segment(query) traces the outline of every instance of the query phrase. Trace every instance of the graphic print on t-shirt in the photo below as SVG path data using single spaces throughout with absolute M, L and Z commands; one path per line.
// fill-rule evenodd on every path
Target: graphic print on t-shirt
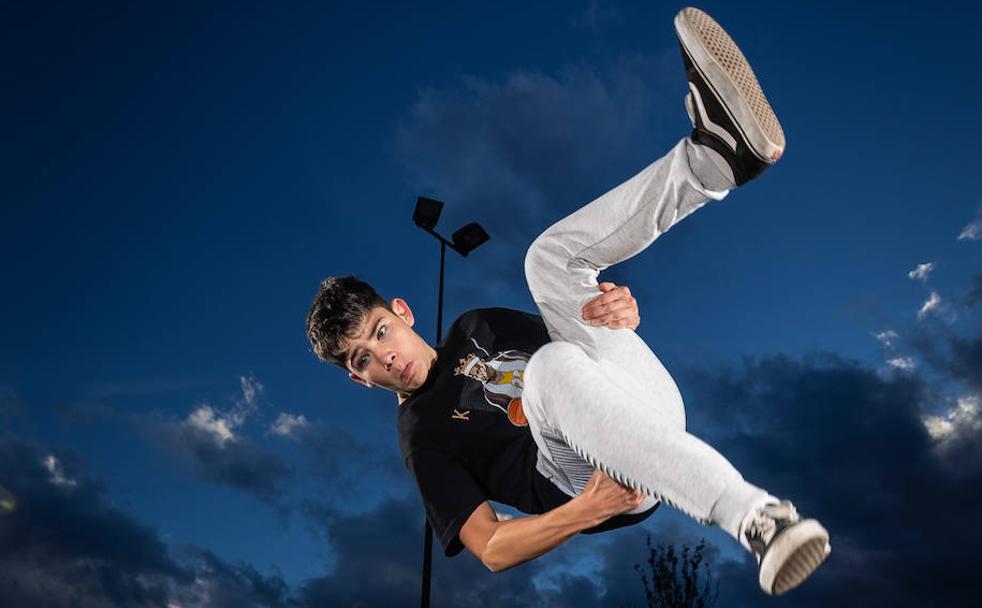
M 521 398 L 524 385 L 524 372 L 531 355 L 523 351 L 517 350 L 500 351 L 493 356 L 485 349 L 480 346 L 475 339 L 470 339 L 482 353 L 472 352 L 458 360 L 460 364 L 454 371 L 454 375 L 462 375 L 476 381 L 468 386 L 462 397 L 462 405 L 476 409 L 488 409 L 488 404 L 505 413 L 511 423 L 517 426 L 526 426 L 528 422 L 522 409 Z

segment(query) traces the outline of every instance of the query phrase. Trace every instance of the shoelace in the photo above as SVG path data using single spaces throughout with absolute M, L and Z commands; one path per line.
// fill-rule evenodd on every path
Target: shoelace
M 796 510 L 790 502 L 783 502 L 776 505 L 766 505 L 758 510 L 747 526 L 746 533 L 748 539 L 753 545 L 753 540 L 758 540 L 764 547 L 772 539 L 777 529 L 777 520 L 784 520 L 790 523 L 796 521 L 798 517 Z

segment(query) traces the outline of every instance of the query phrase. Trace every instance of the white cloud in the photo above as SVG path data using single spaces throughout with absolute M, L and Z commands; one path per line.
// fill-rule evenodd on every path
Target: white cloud
M 224 445 L 228 441 L 234 441 L 235 437 L 232 431 L 241 424 L 231 417 L 217 412 L 208 404 L 204 404 L 192 412 L 184 423 L 185 426 L 198 429 L 211 435 L 219 445 Z
M 885 330 L 885 331 L 874 334 L 877 340 L 881 342 L 884 346 L 889 348 L 893 346 L 893 341 L 899 336 L 896 332 L 892 330 Z
M 915 366 L 915 361 L 910 357 L 906 357 L 898 354 L 895 345 L 895 340 L 899 337 L 897 333 L 890 329 L 873 334 L 878 341 L 883 345 L 887 359 L 888 369 L 912 370 Z M 888 370 L 883 370 L 881 374 L 885 379 L 889 378 Z
M 958 398 L 956 405 L 949 409 L 944 416 L 927 416 L 922 419 L 923 424 L 931 437 L 939 444 L 943 446 L 950 442 L 963 431 L 970 432 L 977 432 L 982 430 L 982 416 L 980 416 L 979 397 L 974 395 Z
M 915 365 L 913 359 L 906 357 L 895 357 L 888 360 L 887 363 L 892 367 L 898 369 L 904 370 L 908 370 L 913 369 Z
M 241 426 L 245 421 L 248 416 L 255 412 L 258 407 L 258 398 L 264 392 L 264 388 L 263 384 L 251 376 L 240 376 L 240 387 L 242 394 L 241 398 L 236 400 L 236 408 L 226 415 L 230 421 L 234 421 L 234 426 Z
M 52 484 L 61 486 L 74 487 L 78 484 L 76 481 L 65 477 L 60 463 L 54 455 L 48 454 L 43 461 L 44 467 L 49 471 L 49 480 Z
M 295 416 L 284 412 L 280 413 L 275 423 L 270 429 L 270 433 L 284 437 L 296 439 L 298 431 L 310 426 L 304 415 Z
M 237 441 L 235 430 L 243 426 L 249 416 L 255 412 L 258 407 L 258 400 L 264 389 L 262 383 L 252 377 L 240 376 L 240 384 L 241 396 L 235 399 L 235 406 L 226 412 L 218 410 L 207 403 L 202 404 L 194 410 L 181 425 L 198 430 L 210 434 L 218 445 L 222 446 L 229 441 Z
M 934 269 L 934 262 L 927 262 L 929 263 L 918 264 L 915 270 L 909 272 L 908 277 L 912 279 L 917 279 L 925 282 L 929 273 Z
M 936 309 L 940 305 L 941 299 L 937 292 L 932 291 L 928 300 L 924 303 L 919 311 L 917 316 L 919 320 L 924 318 L 927 314 Z
M 982 219 L 978 219 L 969 224 L 964 227 L 957 240 L 977 240 L 982 239 Z
M 243 395 L 243 403 L 248 407 L 256 408 L 256 397 L 264 391 L 264 387 L 259 381 L 252 377 L 240 376 L 240 385 Z

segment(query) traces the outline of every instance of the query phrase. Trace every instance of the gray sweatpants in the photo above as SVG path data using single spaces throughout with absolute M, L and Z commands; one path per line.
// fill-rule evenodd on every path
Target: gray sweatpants
M 581 306 L 599 294 L 597 278 L 601 271 L 642 251 L 663 233 L 711 199 L 720 200 L 734 184 L 722 174 L 705 149 L 685 137 L 667 154 L 632 178 L 549 228 L 531 244 L 524 267 L 529 287 L 553 341 L 535 352 L 526 369 L 523 406 L 539 451 L 538 470 L 571 497 L 582 492 L 595 466 L 629 487 L 643 489 L 649 496 L 637 511 L 646 510 L 660 500 L 707 524 L 717 524 L 737 539 L 740 524 L 749 510 L 773 498 L 747 481 L 717 450 L 686 431 L 684 404 L 674 380 L 641 338 L 633 330 L 594 327 L 582 320 Z

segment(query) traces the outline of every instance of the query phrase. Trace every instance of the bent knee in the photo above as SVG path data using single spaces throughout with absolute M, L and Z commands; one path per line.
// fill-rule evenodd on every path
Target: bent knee
M 525 277 L 534 296 L 538 290 L 547 286 L 550 280 L 554 281 L 559 277 L 565 277 L 569 272 L 571 254 L 557 238 L 544 233 L 533 241 L 527 250 L 524 262 Z
M 560 370 L 567 369 L 572 361 L 588 357 L 579 345 L 568 342 L 560 341 L 554 341 L 546 344 L 536 350 L 528 362 L 525 373 L 527 378 L 535 378 L 546 379 L 550 374 L 551 370 Z
M 546 246 L 542 237 L 540 235 L 528 248 L 524 261 L 524 269 L 526 280 L 530 289 L 534 296 L 543 274 L 543 270 L 548 266 L 546 251 Z

